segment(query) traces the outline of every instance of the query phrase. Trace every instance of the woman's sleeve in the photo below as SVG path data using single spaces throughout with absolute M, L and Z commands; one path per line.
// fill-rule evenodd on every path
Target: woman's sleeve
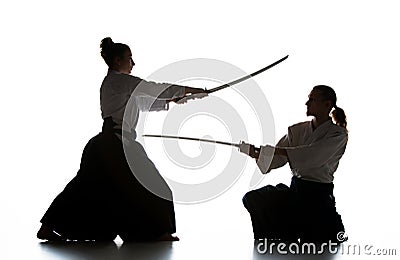
M 268 173 L 273 169 L 275 169 L 284 166 L 288 161 L 287 157 L 285 156 L 278 155 L 274 155 L 275 148 L 272 146 L 267 145 L 265 146 L 261 146 L 260 153 L 259 157 L 257 161 L 257 164 L 259 168 L 262 173 Z M 289 144 L 287 135 L 285 135 L 285 136 L 281 138 L 279 142 L 278 141 L 277 146 L 288 146 Z
M 185 96 L 185 87 L 183 86 L 166 83 L 158 83 L 151 81 L 144 80 L 136 77 L 132 77 L 130 86 L 132 86 L 131 92 L 135 92 L 135 96 L 146 96 L 158 99 L 159 100 L 167 100 Z
M 286 156 L 278 155 L 274 155 L 270 166 L 267 172 L 269 172 L 273 169 L 279 168 L 283 166 L 288 162 L 288 158 Z M 284 135 L 277 144 L 276 146 L 278 147 L 281 146 L 289 146 L 288 135 Z
M 324 138 L 316 142 L 312 143 L 308 145 L 291 147 L 287 148 L 288 159 L 290 162 L 292 168 L 303 168 L 305 167 L 310 168 L 319 167 L 327 163 L 329 159 L 336 155 L 346 146 L 348 138 L 347 132 L 343 128 L 343 131 L 338 130 L 327 134 Z
M 135 99 L 136 99 L 136 103 L 138 107 L 141 111 L 164 111 L 169 110 L 169 104 L 167 100 L 163 100 L 154 98 L 149 96 L 136 96 Z

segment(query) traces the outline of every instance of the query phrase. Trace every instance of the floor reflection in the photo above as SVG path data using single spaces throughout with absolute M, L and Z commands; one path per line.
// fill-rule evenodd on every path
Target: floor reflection
M 123 243 L 119 249 L 119 259 L 145 259 L 143 260 L 152 259 L 156 260 L 160 259 L 167 260 L 172 259 L 173 254 L 173 250 L 172 243 L 174 242 L 157 242 L 153 243 Z
M 113 242 L 101 243 L 103 242 L 79 242 L 67 241 L 69 242 L 47 243 L 40 243 L 43 258 L 46 259 L 119 259 L 123 260 L 126 259 L 166 259 L 164 260 L 172 259 L 172 242 L 141 243 L 124 243 L 119 246 Z
M 110 259 L 117 255 L 118 255 L 118 246 L 113 242 L 106 242 L 102 243 L 96 242 L 77 242 L 70 241 L 66 242 L 44 242 L 39 244 L 44 254 L 43 257 L 50 259 Z

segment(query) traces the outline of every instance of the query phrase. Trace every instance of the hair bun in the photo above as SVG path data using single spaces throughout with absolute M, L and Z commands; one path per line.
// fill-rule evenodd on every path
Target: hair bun
M 127 50 L 130 50 L 128 45 L 120 43 L 114 43 L 110 37 L 106 37 L 101 41 L 100 46 L 101 50 L 100 52 L 102 57 L 106 63 L 109 67 L 112 67 L 115 59 L 117 57 L 123 58 Z
M 110 37 L 107 37 L 102 40 L 100 45 L 101 49 L 110 49 L 114 43 Z
M 107 37 L 102 40 L 100 45 L 101 51 L 101 55 L 104 57 L 108 56 L 108 55 L 110 52 L 114 43 L 110 37 Z

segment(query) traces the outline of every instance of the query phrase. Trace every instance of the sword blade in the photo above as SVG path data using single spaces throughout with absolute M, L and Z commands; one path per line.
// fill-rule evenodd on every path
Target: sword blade
M 212 93 L 214 92 L 228 87 L 239 83 L 257 75 L 275 66 L 288 58 L 289 55 L 287 55 L 279 60 L 259 70 L 248 75 L 242 77 L 231 82 L 227 83 L 215 88 L 208 90 L 208 93 Z
M 187 137 L 176 136 L 166 135 L 158 135 L 144 134 L 143 137 L 154 137 L 158 138 L 177 139 L 186 140 L 197 141 L 206 142 L 219 144 L 232 146 L 237 147 L 239 147 L 239 144 L 232 143 L 228 142 L 212 140 L 208 139 L 197 138 Z

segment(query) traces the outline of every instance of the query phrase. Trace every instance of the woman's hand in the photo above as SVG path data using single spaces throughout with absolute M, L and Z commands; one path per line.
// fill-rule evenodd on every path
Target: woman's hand
M 185 96 L 183 97 L 178 98 L 170 100 L 178 104 L 183 104 L 192 99 L 200 99 L 205 97 L 208 96 L 209 91 L 208 91 L 205 89 L 197 88 L 185 87 Z
M 208 94 L 209 92 L 208 90 L 200 88 L 197 88 L 185 87 L 185 96 L 187 96 L 189 94 Z
M 260 148 L 256 148 L 253 144 L 252 146 L 251 144 L 249 152 L 249 156 L 256 159 L 256 161 L 259 157 L 260 152 Z
M 260 151 L 260 148 L 256 148 L 254 145 L 246 143 L 242 141 L 239 145 L 239 151 L 248 155 L 253 158 L 258 159 Z

